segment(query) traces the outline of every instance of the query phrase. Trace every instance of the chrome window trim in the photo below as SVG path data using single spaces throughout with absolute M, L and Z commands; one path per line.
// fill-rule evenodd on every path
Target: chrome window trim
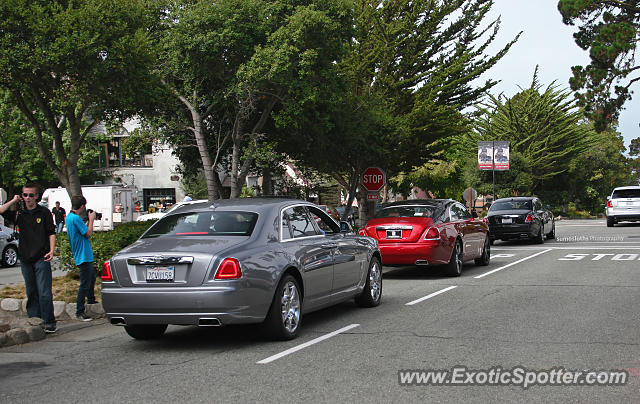
M 283 228 L 282 224 L 283 214 L 285 210 L 301 206 L 304 207 L 313 206 L 305 203 L 295 204 L 286 206 L 281 208 L 279 216 L 279 234 L 280 242 L 283 243 L 289 242 L 297 240 L 302 240 L 323 237 L 325 237 L 325 234 L 317 234 L 312 236 L 294 237 L 287 239 L 283 239 Z M 317 231 L 315 224 L 313 229 Z

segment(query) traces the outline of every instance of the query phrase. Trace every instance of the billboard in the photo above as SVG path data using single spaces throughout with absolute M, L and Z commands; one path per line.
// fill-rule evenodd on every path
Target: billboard
M 494 145 L 493 149 L 494 155 L 494 164 L 495 170 L 509 170 L 509 141 L 494 141 Z
M 481 170 L 493 170 L 493 141 L 478 141 L 478 168 Z
M 481 170 L 509 170 L 509 141 L 478 141 L 478 168 Z

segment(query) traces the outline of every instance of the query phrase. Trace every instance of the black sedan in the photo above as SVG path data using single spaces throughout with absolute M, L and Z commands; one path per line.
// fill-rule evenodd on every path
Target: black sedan
M 276 339 L 292 339 L 298 334 L 303 314 L 354 298 L 357 304 L 370 307 L 380 304 L 382 289 L 381 254 L 374 239 L 353 234 L 345 221 L 342 228 L 320 207 L 300 200 L 249 198 L 184 205 L 165 215 L 145 232 L 138 241 L 116 254 L 102 268 L 102 298 L 106 316 L 111 324 L 124 326 L 128 334 L 137 339 L 147 339 L 161 336 L 169 324 L 207 326 L 222 326 L 230 324 L 264 323 L 265 331 Z
M 490 239 L 492 243 L 495 240 L 532 240 L 539 244 L 544 243 L 545 238 L 550 239 L 555 238 L 555 220 L 552 212 L 544 208 L 542 202 L 536 197 L 511 197 L 496 200 L 491 206 L 485 219 L 489 225 Z

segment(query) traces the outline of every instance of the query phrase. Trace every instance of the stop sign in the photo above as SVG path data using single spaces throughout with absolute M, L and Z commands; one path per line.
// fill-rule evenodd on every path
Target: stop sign
M 361 178 L 361 182 L 367 191 L 372 192 L 377 192 L 385 185 L 386 179 L 385 173 L 380 169 L 376 167 L 368 167 L 363 173 Z

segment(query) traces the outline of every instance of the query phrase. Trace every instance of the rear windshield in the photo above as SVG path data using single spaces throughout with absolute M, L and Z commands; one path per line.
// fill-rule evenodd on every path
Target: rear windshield
M 492 204 L 489 210 L 491 211 L 506 210 L 532 210 L 532 205 L 530 200 L 526 200 L 524 201 L 497 201 Z
M 612 197 L 613 199 L 620 198 L 640 198 L 640 189 L 622 189 L 620 190 L 614 190 Z
M 214 212 L 206 211 L 208 212 L 192 212 L 165 216 L 153 225 L 141 238 L 147 238 L 161 236 L 189 236 L 193 235 L 202 236 L 250 236 L 257 222 L 258 214 L 251 212 L 224 211 Z
M 435 207 L 431 206 L 418 205 L 414 206 L 393 206 L 382 209 L 376 213 L 375 218 L 401 217 L 433 217 Z

